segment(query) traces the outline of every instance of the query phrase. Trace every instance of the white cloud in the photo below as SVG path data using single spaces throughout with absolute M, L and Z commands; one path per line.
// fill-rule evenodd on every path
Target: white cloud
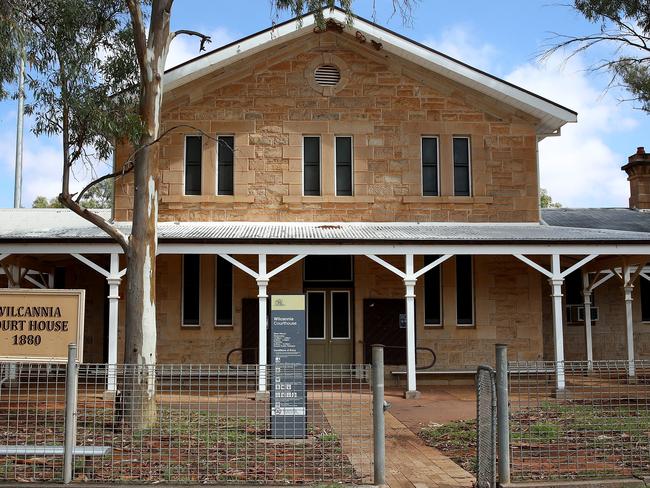
M 630 108 L 619 103 L 611 93 L 604 92 L 586 70 L 580 58 L 575 57 L 565 64 L 558 56 L 542 64 L 528 63 L 516 68 L 505 78 L 514 83 L 579 112 L 578 123 L 564 125 L 561 136 L 544 139 L 539 146 L 540 174 L 541 186 L 547 189 L 554 199 L 566 206 L 626 206 L 629 190 L 625 174 L 620 168 L 626 160 L 626 156 L 615 152 L 608 143 L 608 139 L 623 131 L 634 129 L 636 122 L 629 112 Z
M 29 207 L 37 196 L 55 197 L 61 190 L 62 166 L 62 152 L 60 140 L 52 138 L 35 136 L 26 130 L 24 136 L 23 167 L 22 206 Z M 0 135 L 0 172 L 11 176 L 11 188 L 13 192 L 13 179 L 15 164 L 15 134 L 8 131 Z M 91 180 L 94 173 L 89 169 L 78 166 L 73 169 L 70 185 L 72 193 L 78 191 Z M 93 171 L 97 174 L 107 173 L 108 168 L 107 163 L 98 163 Z M 30 120 L 26 117 L 26 126 L 31 126 Z
M 580 56 L 575 56 L 566 63 L 561 53 L 543 63 L 526 62 L 510 70 L 505 79 L 578 112 L 578 123 L 564 125 L 561 137 L 550 137 L 539 143 L 539 157 L 541 186 L 547 189 L 553 198 L 566 206 L 627 206 L 629 189 L 625 173 L 620 170 L 620 166 L 627 161 L 627 155 L 617 153 L 612 147 L 613 138 L 635 129 L 638 120 L 631 115 L 633 111 L 629 105 L 620 103 L 612 93 L 604 92 L 602 80 L 593 76 Z M 504 71 L 499 65 L 499 49 L 488 43 L 480 43 L 469 24 L 458 24 L 444 30 L 439 37 L 426 39 L 425 43 L 461 61 L 492 73 Z
M 428 37 L 422 42 L 437 50 L 462 62 L 483 70 L 495 69 L 494 64 L 497 60 L 498 50 L 492 45 L 488 43 L 476 43 L 476 37 L 472 32 L 472 28 L 467 24 L 457 24 L 443 30 L 439 37 Z
M 165 69 L 169 69 L 197 56 L 204 53 L 199 51 L 200 41 L 199 37 L 184 35 L 180 35 L 175 38 L 171 44 L 165 65 Z M 226 28 L 221 27 L 204 33 L 211 37 L 211 43 L 205 45 L 206 52 L 212 50 L 228 43 L 234 40 L 234 37 Z

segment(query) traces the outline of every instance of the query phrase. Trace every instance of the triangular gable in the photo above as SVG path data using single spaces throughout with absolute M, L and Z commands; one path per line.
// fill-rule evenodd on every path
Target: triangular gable
M 577 121 L 577 113 L 556 103 L 506 81 L 470 66 L 455 59 L 358 16 L 354 16 L 352 25 L 348 25 L 345 12 L 339 9 L 325 11 L 325 19 L 338 22 L 349 35 L 356 36 L 357 32 L 362 33 L 368 42 L 373 41 L 379 42 L 384 50 L 405 59 L 529 114 L 540 121 L 537 130 L 538 134 L 545 135 L 556 133 L 565 123 Z M 172 90 L 256 53 L 312 33 L 315 26 L 315 19 L 313 13 L 300 18 L 296 18 L 277 25 L 272 28 L 256 33 L 204 54 L 166 71 L 164 83 L 166 91 Z

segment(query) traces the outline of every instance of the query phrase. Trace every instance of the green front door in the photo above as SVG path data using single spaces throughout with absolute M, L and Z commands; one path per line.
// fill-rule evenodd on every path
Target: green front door
M 351 290 L 339 289 L 306 290 L 307 324 L 307 363 L 312 364 L 351 364 L 353 360 L 352 351 L 352 297 Z

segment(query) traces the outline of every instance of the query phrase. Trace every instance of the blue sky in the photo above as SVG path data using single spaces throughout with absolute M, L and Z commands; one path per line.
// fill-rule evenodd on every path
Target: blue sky
M 494 2 L 471 0 L 451 2 L 435 0 L 423 0 L 414 7 L 413 26 L 403 26 L 399 14 L 392 16 L 391 0 L 376 0 L 375 22 L 455 57 L 565 105 L 579 112 L 579 123 L 564 126 L 561 137 L 549 138 L 540 143 L 540 163 L 541 183 L 555 199 L 567 206 L 627 206 L 628 184 L 620 167 L 639 145 L 650 146 L 650 117 L 627 103 L 619 102 L 626 94 L 618 89 L 605 90 L 609 76 L 589 72 L 588 67 L 609 54 L 603 48 L 565 62 L 560 55 L 540 64 L 535 57 L 549 42 L 552 33 L 573 34 L 593 32 L 596 28 L 570 9 L 548 0 L 501 0 Z M 274 18 L 268 0 L 239 0 L 235 2 L 216 0 L 175 0 L 171 27 L 198 30 L 213 36 L 212 48 L 268 27 Z M 28 131 L 30 121 L 26 120 L 23 206 L 30 206 L 36 195 L 54 196 L 59 192 L 61 168 L 60 144 L 56 139 L 36 138 Z M 16 101 L 0 101 L 0 208 L 13 206 L 14 159 Z M 170 67 L 197 54 L 198 42 L 191 38 L 177 38 L 171 47 L 168 63 Z M 372 0 L 355 0 L 354 11 L 363 17 L 373 18 Z M 75 172 L 79 186 L 91 176 L 87 170 L 79 169 Z M 105 172 L 108 166 L 102 165 L 96 171 Z M 282 13 L 280 21 L 288 16 Z

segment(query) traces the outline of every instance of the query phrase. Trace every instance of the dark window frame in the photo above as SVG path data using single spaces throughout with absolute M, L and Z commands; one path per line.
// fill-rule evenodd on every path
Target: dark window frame
M 650 322 L 650 282 L 642 276 L 639 277 L 639 299 L 641 307 L 641 321 L 646 323 Z
M 201 255 L 197 254 L 183 254 L 181 257 L 181 327 L 196 328 L 200 327 L 201 291 Z M 189 257 L 196 257 L 198 261 L 196 281 L 197 293 L 196 301 L 197 303 L 197 315 L 196 319 L 186 320 L 185 308 L 186 300 L 186 270 L 187 266 L 186 259 Z
M 420 139 L 420 148 L 421 190 L 423 196 L 440 196 L 440 139 L 438 136 L 428 135 L 423 135 Z M 424 144 L 425 140 L 436 140 L 436 159 L 435 163 L 425 162 L 424 159 Z M 435 191 L 425 190 L 425 167 L 435 167 L 436 180 L 435 183 Z
M 440 263 L 439 265 L 431 269 L 424 274 L 424 327 L 441 328 L 443 325 L 443 292 L 442 267 L 443 263 Z M 429 321 L 427 315 L 427 305 L 430 297 L 427 284 L 437 276 L 438 286 L 438 315 L 437 322 Z M 437 255 L 424 255 L 424 267 L 441 257 L 442 256 Z
M 214 264 L 215 287 L 214 300 L 214 324 L 215 328 L 226 327 L 234 327 L 234 266 L 229 262 L 220 256 L 215 255 Z M 219 317 L 219 289 L 220 291 L 219 278 L 220 274 L 219 269 L 220 262 L 229 265 L 230 279 L 230 315 L 229 320 L 224 320 Z
M 352 335 L 352 316 L 351 291 L 349 290 L 329 290 L 330 302 L 330 320 L 331 324 L 330 331 L 330 341 L 346 340 L 350 340 Z M 334 322 L 335 318 L 334 313 L 334 294 L 345 294 L 347 297 L 347 337 L 334 337 L 334 329 L 335 327 Z
M 322 139 L 320 135 L 303 135 L 302 144 L 302 190 L 303 196 L 322 196 Z M 306 169 L 307 165 L 312 166 L 317 166 L 310 162 L 306 164 L 305 157 L 305 139 L 312 138 L 318 139 L 318 161 L 317 165 L 318 169 L 318 190 L 310 189 L 306 189 L 306 178 L 307 174 Z
M 344 286 L 350 286 L 349 284 L 354 282 L 354 256 L 350 255 L 334 255 L 337 257 L 345 257 L 349 258 L 350 264 L 350 276 L 343 279 L 312 279 L 307 277 L 307 265 L 308 261 L 312 261 L 314 259 L 329 257 L 329 255 L 309 255 L 304 258 L 303 263 L 303 282 L 311 286 L 317 286 L 317 284 L 322 284 L 326 283 L 335 284 L 344 284 Z
M 476 322 L 475 299 L 475 268 L 473 256 L 469 255 L 457 255 L 455 260 L 456 270 L 455 268 L 456 282 L 456 327 L 474 327 Z M 459 295 L 460 297 L 459 288 L 459 258 L 463 260 L 467 259 L 469 262 L 469 274 L 470 282 L 469 291 L 471 294 L 470 298 L 471 310 L 471 321 L 466 321 L 459 318 Z
M 196 196 L 202 194 L 203 164 L 203 137 L 199 134 L 186 134 L 184 139 L 183 172 L 183 191 L 185 196 Z M 200 157 L 198 163 L 194 162 L 188 162 L 188 138 L 198 139 L 200 142 L 200 152 L 199 150 Z M 198 189 L 190 189 L 188 192 L 188 166 L 198 167 Z
M 230 196 L 234 195 L 234 178 L 235 174 L 234 170 L 235 164 L 235 138 L 234 134 L 218 134 L 216 137 L 217 141 L 216 148 L 217 153 L 216 156 L 216 194 L 219 195 Z M 223 146 L 222 139 L 224 138 L 228 138 L 232 139 L 231 149 L 232 159 L 230 163 L 231 178 L 230 181 L 230 190 L 226 189 L 222 190 L 220 184 L 220 177 L 222 169 L 222 166 L 229 166 L 226 164 L 222 164 L 221 157 L 221 150 Z
M 306 339 L 311 340 L 327 340 L 326 325 L 327 320 L 326 316 L 327 312 L 327 292 L 324 290 L 309 290 L 305 292 L 306 298 L 306 312 L 307 312 L 305 317 L 306 321 L 305 327 L 306 331 Z M 322 336 L 317 337 L 310 336 L 309 319 L 309 296 L 314 294 L 318 294 L 322 295 L 323 305 L 323 313 Z
M 471 137 L 468 135 L 454 135 L 452 138 L 452 159 L 453 175 L 453 192 L 454 196 L 472 196 L 473 187 L 472 182 L 472 152 Z M 454 145 L 456 140 L 467 140 L 467 164 L 463 163 L 461 164 L 457 162 L 455 156 Z M 463 192 L 459 192 L 456 185 L 457 181 L 456 174 L 456 168 L 467 167 L 467 193 Z
M 352 135 L 336 135 L 334 139 L 334 172 L 335 196 L 354 196 L 354 140 Z M 349 163 L 345 162 L 339 162 L 338 145 L 338 139 L 348 139 L 350 142 L 350 159 Z M 339 167 L 346 167 L 349 166 L 349 180 L 350 190 L 343 193 L 339 190 L 338 179 Z

